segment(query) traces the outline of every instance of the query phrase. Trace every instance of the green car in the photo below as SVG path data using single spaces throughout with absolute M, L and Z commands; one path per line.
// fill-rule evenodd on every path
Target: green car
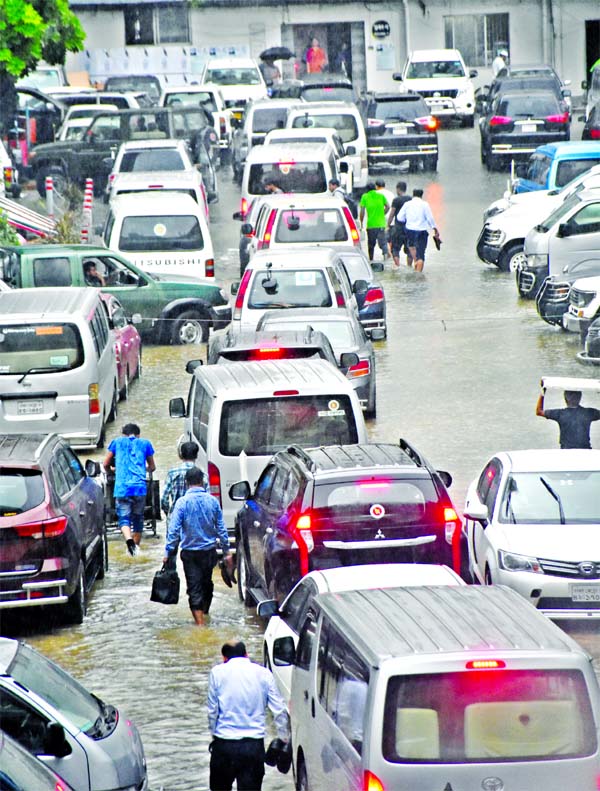
M 221 329 L 231 322 L 231 310 L 224 290 L 208 278 L 203 282 L 183 276 L 165 276 L 151 275 L 139 269 L 120 255 L 104 247 L 87 245 L 48 245 L 0 246 L 0 279 L 13 288 L 88 286 L 97 287 L 116 296 L 129 316 L 139 314 L 142 319 L 137 328 L 145 341 L 158 344 L 189 344 L 207 340 L 210 328 Z

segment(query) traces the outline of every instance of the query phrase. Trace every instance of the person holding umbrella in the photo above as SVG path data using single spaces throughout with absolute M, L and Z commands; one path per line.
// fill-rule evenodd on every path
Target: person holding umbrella
M 259 57 L 261 61 L 259 68 L 267 86 L 280 82 L 282 77 L 279 69 L 275 64 L 275 60 L 288 60 L 296 56 L 289 48 L 281 46 L 275 46 L 267 49 L 260 53 Z

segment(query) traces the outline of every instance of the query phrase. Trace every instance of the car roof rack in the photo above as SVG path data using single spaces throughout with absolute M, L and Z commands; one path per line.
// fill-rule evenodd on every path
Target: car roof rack
M 311 472 L 316 469 L 316 464 L 312 457 L 308 454 L 306 450 L 296 444 L 293 444 L 287 447 L 287 452 L 296 457 L 300 459 L 308 467 Z
M 437 472 L 427 460 L 425 457 L 418 453 L 416 449 L 404 438 L 399 438 L 399 446 L 401 450 L 405 452 L 416 465 L 416 466 L 423 467 L 433 474 L 437 474 Z

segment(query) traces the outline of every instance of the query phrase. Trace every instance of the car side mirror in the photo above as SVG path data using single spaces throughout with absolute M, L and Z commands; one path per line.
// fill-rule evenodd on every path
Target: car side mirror
M 241 226 L 241 234 L 247 236 L 253 235 L 252 234 L 254 229 L 253 228 L 252 224 L 248 222 L 244 222 Z
M 186 417 L 186 407 L 183 398 L 172 398 L 169 403 L 169 413 L 170 417 L 177 418 L 182 418 Z
M 452 485 L 453 479 L 450 473 L 446 471 L 442 470 L 437 470 L 437 472 L 444 485 L 448 488 Z
M 558 225 L 557 236 L 560 238 L 564 238 L 573 235 L 573 227 L 568 223 L 562 223 Z
M 236 296 L 239 290 L 240 282 L 233 282 L 230 287 L 230 291 L 231 295 Z
M 517 177 L 524 178 L 527 176 L 529 165 L 526 161 L 522 163 L 517 163 L 515 167 L 515 174 Z
M 284 636 L 276 639 L 273 644 L 273 664 L 276 666 L 287 666 L 295 664 L 295 656 L 296 652 L 293 638 L 290 636 Z
M 581 82 L 581 89 L 584 90 L 588 90 L 588 84 L 587 80 L 585 80 Z
M 355 146 L 347 146 L 345 150 L 347 155 L 352 156 L 356 155 L 357 152 Z
M 97 477 L 100 473 L 100 463 L 91 459 L 87 459 L 85 463 L 85 472 L 88 477 Z
M 139 313 L 133 313 L 129 321 L 131 324 L 136 325 L 141 324 L 143 320 L 141 314 Z
M 395 81 L 399 81 L 399 82 L 403 81 L 403 78 L 402 73 L 393 73 L 392 75 L 392 79 Z
M 103 232 L 103 225 L 99 224 L 95 226 L 94 227 L 94 234 L 98 236 L 101 236 Z
M 257 607 L 257 612 L 258 616 L 265 619 L 269 619 L 273 616 L 279 614 L 279 609 L 277 600 L 271 599 L 268 600 L 264 600 L 259 603 Z
M 371 262 L 371 268 L 373 272 L 380 272 L 384 271 L 384 263 L 381 261 Z
M 340 173 L 347 174 L 349 171 L 349 166 L 347 162 L 340 162 L 339 165 L 339 169 Z
M 566 88 L 563 88 L 561 92 L 564 98 L 569 97 L 573 96 L 572 95 L 572 91 L 570 89 Z
M 474 69 L 470 69 L 472 70 L 469 70 L 469 78 L 472 79 L 477 77 L 478 75 L 478 70 Z
M 365 294 L 368 290 L 368 284 L 366 280 L 360 279 L 354 282 L 352 287 L 353 293 L 360 296 Z
M 370 331 L 370 338 L 374 341 L 378 341 L 385 340 L 386 336 L 385 330 L 381 328 L 375 328 Z
M 232 214 L 232 219 L 235 220 L 242 220 L 243 218 L 241 211 L 237 211 Z
M 489 514 L 488 507 L 476 499 L 475 501 L 467 505 L 464 512 L 464 516 L 470 520 L 480 522 L 484 527 L 488 524 Z
M 203 361 L 200 359 L 193 359 L 188 361 L 186 364 L 186 368 L 185 369 L 187 374 L 193 374 L 198 367 L 203 365 Z
M 359 358 L 356 353 L 347 352 L 341 354 L 340 359 L 340 366 L 345 369 L 347 369 L 353 366 L 358 364 Z
M 211 190 L 207 190 L 207 199 L 208 203 L 213 203 L 218 201 L 218 193 L 215 191 Z
M 50 722 L 46 727 L 43 744 L 44 754 L 54 756 L 58 758 L 66 757 L 72 753 L 72 749 L 66 738 L 63 726 L 56 722 Z
M 247 481 L 240 481 L 235 483 L 230 487 L 229 492 L 229 496 L 231 500 L 238 501 L 244 501 L 250 498 L 251 494 L 251 490 L 250 485 Z

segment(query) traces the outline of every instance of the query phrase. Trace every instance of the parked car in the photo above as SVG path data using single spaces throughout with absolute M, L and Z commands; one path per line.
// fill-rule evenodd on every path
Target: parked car
M 279 359 L 327 359 L 334 367 L 338 367 L 338 362 L 329 339 L 323 333 L 308 327 L 300 330 L 260 330 L 236 333 L 229 331 L 213 334 L 208 347 L 207 364 L 224 364 L 232 362 L 249 362 Z M 354 356 L 349 364 L 358 363 L 358 357 Z
M 0 777 L 1 787 L 10 791 L 29 791 L 34 788 L 38 791 L 74 791 L 73 787 L 69 785 L 39 759 L 26 750 L 15 740 L 2 730 L 0 730 Z
M 292 330 L 301 331 L 308 328 L 321 332 L 329 339 L 335 355 L 336 364 L 354 388 L 367 417 L 372 418 L 376 417 L 376 370 L 374 349 L 363 328 L 352 311 L 345 308 L 300 308 L 281 310 L 267 310 L 257 325 L 257 330 Z
M 231 321 L 231 310 L 225 292 L 216 284 L 209 281 L 201 282 L 180 276 L 173 280 L 166 276 L 154 277 L 144 272 L 116 253 L 101 246 L 83 245 L 26 245 L 0 247 L 0 278 L 13 288 L 36 288 L 43 284 L 65 288 L 86 285 L 84 265 L 91 262 L 104 280 L 102 291 L 116 295 L 128 316 L 138 313 L 143 317 L 138 327 L 143 340 L 163 344 L 197 343 L 202 339 L 206 340 L 210 329 L 222 329 Z
M 263 650 L 263 663 L 272 671 L 281 694 L 289 705 L 293 665 L 279 665 L 273 661 L 273 652 L 278 650 L 286 638 L 291 638 L 295 649 L 298 643 L 298 632 L 309 610 L 314 607 L 315 597 L 322 593 L 334 593 L 353 590 L 386 589 L 427 585 L 466 585 L 460 576 L 447 566 L 442 565 L 403 563 L 385 563 L 357 566 L 339 567 L 310 572 L 295 585 L 279 608 L 275 599 L 260 601 L 257 610 L 259 615 L 269 619 L 264 635 Z
M 517 172 L 521 176 L 514 182 L 513 189 L 516 193 L 522 193 L 530 191 L 560 188 L 568 184 L 583 173 L 600 163 L 600 145 L 596 143 L 571 141 L 560 143 L 553 143 L 539 147 L 530 157 L 528 163 L 517 166 Z
M 293 445 L 276 454 L 266 466 L 253 491 L 246 480 L 230 488 L 230 499 L 246 502 L 236 516 L 238 581 L 240 596 L 249 606 L 255 598 L 270 597 L 282 601 L 296 583 L 310 571 L 341 566 L 360 565 L 366 563 L 405 562 L 444 563 L 460 570 L 459 551 L 461 524 L 445 487 L 451 483 L 450 474 L 436 471 L 405 439 L 398 444 L 362 444 L 349 447 L 325 446 L 302 449 Z
M 2 572 L 0 579 L 0 610 L 52 605 L 60 608 L 65 620 L 81 624 L 86 612 L 87 599 L 96 579 L 103 579 L 108 563 L 108 552 L 104 522 L 104 502 L 102 490 L 92 478 L 100 472 L 98 464 L 88 459 L 84 468 L 67 442 L 56 434 L 0 434 L 0 531 L 3 549 Z
M 360 106 L 368 142 L 368 160 L 370 166 L 381 164 L 399 164 L 406 161 L 414 168 L 422 167 L 426 171 L 437 171 L 438 151 L 438 139 L 437 134 L 438 122 L 421 96 L 415 93 L 368 93 L 361 99 Z
M 0 717 L 2 729 L 30 753 L 37 756 L 77 791 L 147 791 L 147 772 L 143 746 L 136 725 L 114 706 L 94 695 L 63 669 L 23 642 L 0 637 Z M 31 785 L 25 791 L 41 791 L 45 786 Z M 58 782 L 53 791 L 62 791 L 63 786 Z
M 582 131 L 582 140 L 600 140 L 600 102 L 593 106 L 590 111 Z
M 132 381 L 139 378 L 141 374 L 142 351 L 141 338 L 134 324 L 141 322 L 141 315 L 136 313 L 134 317 L 127 317 L 122 305 L 116 297 L 108 293 L 100 295 L 106 307 L 114 337 L 115 353 L 117 368 L 118 388 L 120 399 L 128 400 L 129 386 Z
M 485 465 L 480 475 L 469 486 L 464 511 L 468 545 L 469 567 L 474 580 L 481 584 L 500 584 L 513 588 L 537 608 L 554 618 L 600 617 L 600 564 L 596 563 L 596 535 L 600 517 L 598 494 L 600 490 L 600 451 L 545 449 L 501 452 L 494 455 Z
M 497 95 L 485 116 L 480 117 L 479 123 L 481 142 L 481 160 L 489 170 L 497 170 L 508 166 L 511 160 L 527 158 L 539 145 L 569 140 L 570 134 L 569 114 L 551 91 L 530 91 L 525 93 L 514 92 Z
M 556 73 L 537 73 L 533 74 L 517 73 L 513 74 L 511 69 L 509 74 L 494 79 L 490 86 L 484 86 L 488 90 L 482 92 L 482 107 L 480 111 L 482 115 L 486 114 L 489 107 L 497 95 L 520 92 L 525 94 L 541 90 L 552 92 L 567 112 L 571 113 L 571 91 L 563 85 Z
M 238 121 L 233 122 L 235 126 L 232 139 L 232 164 L 234 177 L 240 184 L 247 156 L 254 146 L 262 144 L 266 136 L 270 131 L 285 127 L 288 112 L 290 107 L 296 103 L 291 100 L 265 98 L 249 102 L 245 107 L 243 117 Z
M 596 261 L 596 276 L 581 277 L 573 281 L 568 296 L 568 307 L 562 318 L 561 326 L 568 331 L 579 333 L 583 342 L 591 322 L 600 316 L 600 261 Z
M 357 301 L 359 320 L 368 335 L 374 340 L 380 340 L 387 337 L 386 300 L 383 285 L 375 279 L 376 264 L 371 264 L 360 246 L 336 248 L 352 285 Z M 373 330 L 383 330 L 383 335 L 376 333 L 376 338 L 372 334 Z
M 586 360 L 596 364 L 600 363 L 600 319 L 596 319 L 591 322 L 587 330 L 583 349 L 579 356 L 583 356 Z

